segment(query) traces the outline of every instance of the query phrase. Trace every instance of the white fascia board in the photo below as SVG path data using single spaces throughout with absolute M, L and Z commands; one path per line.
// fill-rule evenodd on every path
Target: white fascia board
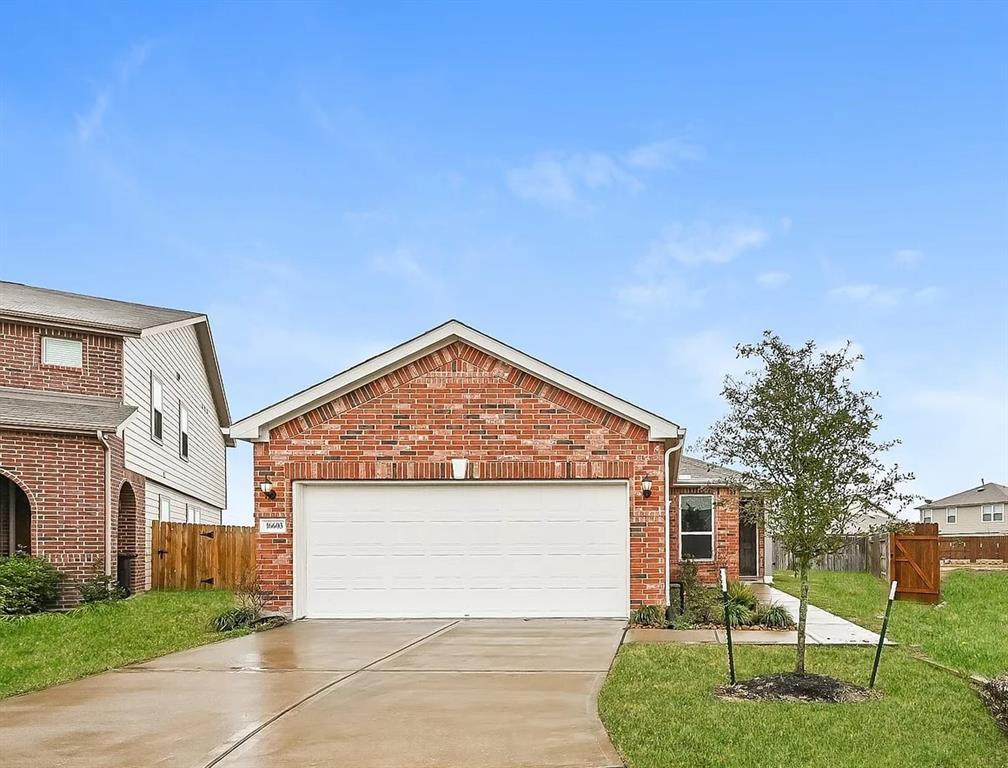
M 456 341 L 461 341 L 600 407 L 623 417 L 648 429 L 650 440 L 677 439 L 685 432 L 680 426 L 584 382 L 457 321 L 453 320 L 425 333 L 233 424 L 229 430 L 231 438 L 253 441 L 266 441 L 270 428 L 307 412 L 389 372 Z

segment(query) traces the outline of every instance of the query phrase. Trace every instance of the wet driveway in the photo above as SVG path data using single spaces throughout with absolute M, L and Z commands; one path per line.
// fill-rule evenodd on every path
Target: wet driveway
M 279 629 L 174 654 L 137 665 L 0 702 L 0 734 L 4 765 L 70 768 L 160 766 L 233 768 L 350 765 L 361 768 L 554 766 L 600 768 L 622 765 L 597 717 L 595 699 L 622 636 L 624 622 L 604 620 L 374 620 L 340 621 L 301 621 Z

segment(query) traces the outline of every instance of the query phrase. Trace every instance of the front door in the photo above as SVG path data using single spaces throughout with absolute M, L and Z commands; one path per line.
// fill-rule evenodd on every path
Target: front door
M 740 548 L 740 576 L 757 576 L 757 528 L 755 522 L 740 520 L 739 536 Z

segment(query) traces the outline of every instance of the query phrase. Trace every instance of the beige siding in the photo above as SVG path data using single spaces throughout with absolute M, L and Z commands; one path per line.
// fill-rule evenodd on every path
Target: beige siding
M 190 519 L 194 516 L 198 518 L 194 522 L 217 525 L 222 522 L 222 510 L 218 507 L 213 507 L 198 499 L 149 481 L 145 487 L 145 519 L 146 523 L 145 552 L 146 562 L 151 563 L 151 522 L 159 519 L 159 510 L 164 499 L 169 522 L 185 522 L 187 518 L 187 509 L 191 510 Z M 150 589 L 150 567 L 147 572 L 146 588 Z
M 201 502 L 206 506 L 219 509 L 226 506 L 226 479 L 225 444 L 200 353 L 196 332 L 192 326 L 186 326 L 139 339 L 126 339 L 124 349 L 124 400 L 139 409 L 127 423 L 125 445 L 126 467 Z M 150 392 L 152 371 L 162 385 L 163 435 L 160 443 L 152 439 L 150 423 Z M 182 459 L 179 454 L 179 402 L 187 408 L 189 424 L 189 460 Z
M 982 522 L 981 506 L 975 505 L 973 506 L 957 506 L 956 523 L 947 523 L 947 507 L 936 508 L 931 510 L 931 522 L 939 524 L 939 535 L 1008 535 L 1008 520 L 995 522 Z M 1008 519 L 1008 504 L 1004 504 L 1005 516 Z M 923 512 L 920 519 L 923 520 Z

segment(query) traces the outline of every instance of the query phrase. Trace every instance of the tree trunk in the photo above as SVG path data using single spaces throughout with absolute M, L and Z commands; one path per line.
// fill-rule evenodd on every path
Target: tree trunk
M 797 654 L 795 671 L 799 674 L 805 674 L 805 640 L 809 585 L 809 571 L 807 562 L 800 562 L 800 602 L 797 633 Z

